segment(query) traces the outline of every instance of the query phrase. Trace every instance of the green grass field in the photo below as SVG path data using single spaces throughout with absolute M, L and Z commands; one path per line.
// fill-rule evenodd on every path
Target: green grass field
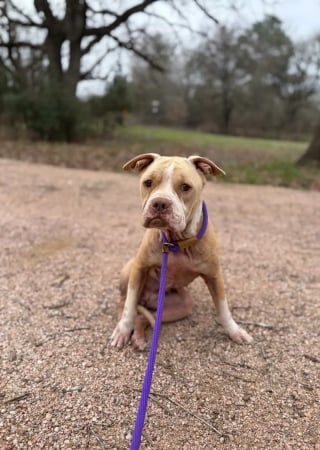
M 140 153 L 154 152 L 166 155 L 176 155 L 187 156 L 193 154 L 199 154 L 210 158 L 225 170 L 228 175 L 219 177 L 219 181 L 281 186 L 300 188 L 320 189 L 320 170 L 314 167 L 298 167 L 295 163 L 299 157 L 305 150 L 309 143 L 279 140 L 257 139 L 251 138 L 220 135 L 161 127 L 134 126 L 120 127 L 108 138 L 70 144 L 45 142 L 25 140 L 8 140 L 2 139 L 0 145 L 0 157 L 26 160 L 32 162 L 50 164 L 68 167 L 96 170 L 110 170 L 121 171 L 121 167 L 127 160 Z
M 299 157 L 306 149 L 308 142 L 301 142 L 250 138 L 220 135 L 161 127 L 129 126 L 121 128 L 116 131 L 116 138 L 127 143 L 131 148 L 134 154 L 150 151 L 170 155 L 176 154 L 181 155 L 199 154 L 211 158 L 226 171 L 227 176 L 219 178 L 227 181 L 254 184 L 268 184 L 280 186 L 320 189 L 320 171 L 315 168 L 298 167 L 295 163 Z
M 207 133 L 202 132 L 162 127 L 132 126 L 129 126 L 118 129 L 117 136 L 125 136 L 137 139 L 164 141 L 171 143 L 182 144 L 199 148 L 207 147 L 209 146 L 221 151 L 228 150 L 251 151 L 249 150 L 257 151 L 274 152 L 283 151 L 281 152 L 295 153 L 296 156 L 302 153 L 308 142 L 303 142 L 283 141 L 231 136 Z

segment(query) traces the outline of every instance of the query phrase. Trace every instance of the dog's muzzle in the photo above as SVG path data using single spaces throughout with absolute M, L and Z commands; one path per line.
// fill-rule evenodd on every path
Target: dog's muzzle
M 181 231 L 183 229 L 185 221 L 184 218 L 179 211 L 176 211 L 175 204 L 174 206 L 173 201 L 165 197 L 155 197 L 149 201 L 145 208 L 143 216 L 143 223 L 144 227 L 149 228 L 170 228 L 177 231 Z

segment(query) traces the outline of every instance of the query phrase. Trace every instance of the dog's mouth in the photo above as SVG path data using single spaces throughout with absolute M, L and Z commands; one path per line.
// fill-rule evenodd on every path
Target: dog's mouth
M 143 221 L 143 226 L 146 228 L 155 228 L 160 230 L 167 229 L 177 232 L 180 232 L 184 229 L 185 225 L 179 221 L 175 220 L 175 218 L 170 215 L 165 215 L 161 214 L 163 215 L 148 216 L 144 216 Z
M 155 217 L 146 217 L 144 220 L 143 226 L 146 228 L 158 228 L 160 229 L 168 226 L 168 222 L 162 217 L 161 216 L 157 216 Z
M 143 226 L 146 228 L 169 229 L 173 231 L 180 232 L 184 230 L 185 226 L 185 219 L 183 215 L 175 211 L 171 207 L 164 210 L 156 211 L 155 208 L 145 208 L 143 211 Z

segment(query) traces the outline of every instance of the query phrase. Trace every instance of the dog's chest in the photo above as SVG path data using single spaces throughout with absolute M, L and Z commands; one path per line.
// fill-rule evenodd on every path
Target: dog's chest
M 166 288 L 169 289 L 185 287 L 195 279 L 199 274 L 199 272 L 193 260 L 187 255 L 183 253 L 170 253 L 168 259 L 166 279 Z M 153 281 L 157 283 L 156 286 L 158 286 L 160 275 L 160 268 L 156 267 L 150 271 L 149 276 Z
M 176 254 L 169 254 L 168 262 L 167 277 L 167 287 L 183 287 L 192 282 L 194 278 L 198 276 L 198 272 L 192 259 L 186 255 L 182 253 Z

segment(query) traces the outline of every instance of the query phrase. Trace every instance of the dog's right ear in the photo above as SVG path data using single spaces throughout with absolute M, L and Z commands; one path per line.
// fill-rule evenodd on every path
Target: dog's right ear
M 135 170 L 140 173 L 141 172 L 145 169 L 156 159 L 160 157 L 160 155 L 155 153 L 147 153 L 145 154 L 141 154 L 130 160 L 125 164 L 124 163 L 123 169 L 126 170 Z

